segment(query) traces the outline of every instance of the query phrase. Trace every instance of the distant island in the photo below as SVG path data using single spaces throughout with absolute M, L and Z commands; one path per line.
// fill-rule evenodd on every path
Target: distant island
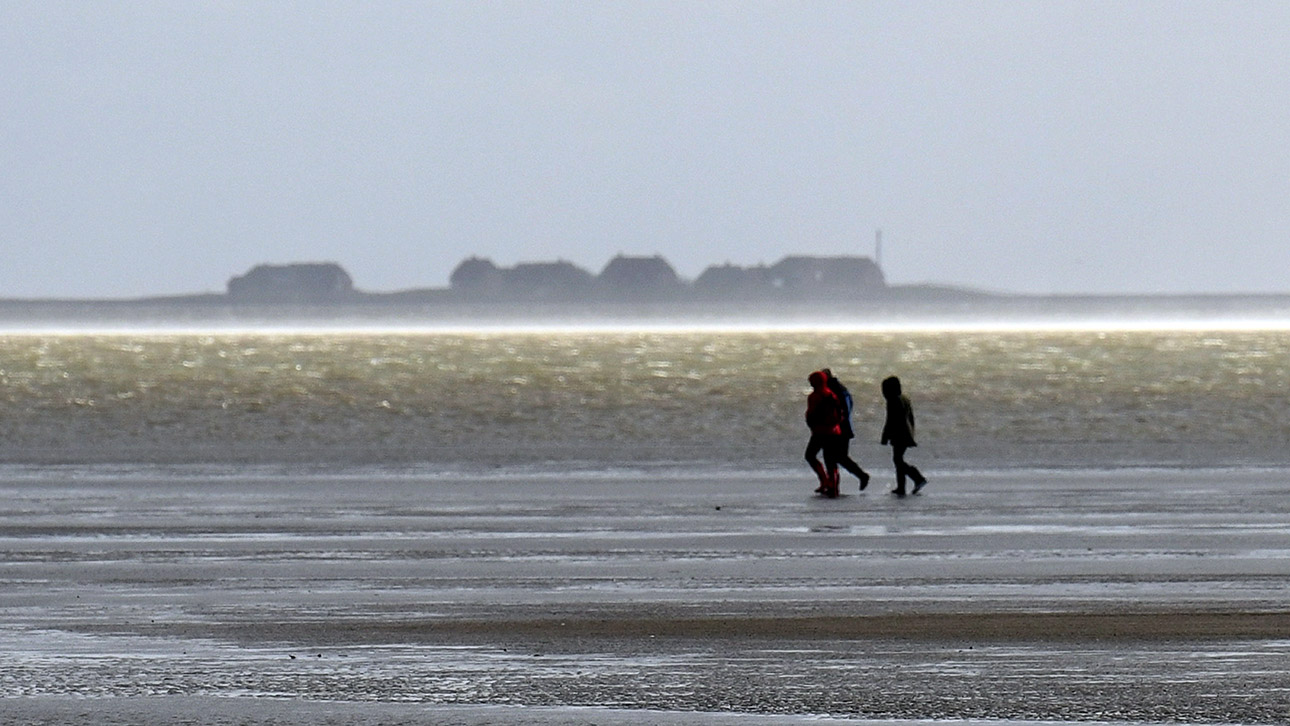
M 729 264 L 711 266 L 693 281 L 683 280 L 662 256 L 637 257 L 617 255 L 596 275 L 567 261 L 519 263 L 512 267 L 499 267 L 487 258 L 472 257 L 460 263 L 450 275 L 450 286 L 445 289 L 427 289 L 390 293 L 368 293 L 356 289 L 349 274 L 337 263 L 261 265 L 229 281 L 226 296 L 229 302 L 263 304 L 318 304 L 394 301 L 402 302 L 419 301 L 474 303 L 635 303 L 701 301 L 705 302 L 785 300 L 792 301 L 875 298 L 889 289 L 879 266 L 869 257 L 838 256 L 834 257 L 789 256 L 770 266 L 741 267 Z
M 337 262 L 262 264 L 228 280 L 226 292 L 113 300 L 0 300 L 0 320 L 19 327 L 87 323 L 97 325 L 273 324 L 294 321 L 363 324 L 367 321 L 469 323 L 480 321 L 701 320 L 715 321 L 776 320 L 863 323 L 923 320 L 999 321 L 1066 318 L 1290 319 L 1290 295 L 1016 295 L 936 285 L 890 285 L 876 260 L 863 256 L 787 256 L 772 265 L 711 265 L 693 280 L 682 279 L 664 257 L 617 255 L 597 274 L 566 261 L 524 262 L 505 268 L 485 258 L 471 257 L 456 265 L 447 287 L 371 293 L 357 288 L 350 274 Z

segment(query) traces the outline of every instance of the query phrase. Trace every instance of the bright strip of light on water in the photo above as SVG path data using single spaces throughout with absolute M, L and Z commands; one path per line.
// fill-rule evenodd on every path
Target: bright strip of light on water
M 619 332 L 657 334 L 680 333 L 742 334 L 749 333 L 916 333 L 1171 332 L 1290 332 L 1290 318 L 1096 318 L 991 320 L 981 319 L 918 319 L 875 322 L 839 321 L 743 321 L 739 322 L 683 321 L 670 322 L 626 321 L 515 322 L 507 321 L 454 322 L 396 325 L 382 323 L 364 324 L 320 322 L 314 323 L 247 325 L 153 325 L 127 326 L 63 325 L 44 327 L 0 327 L 0 336 L 79 336 L 268 335 L 393 335 L 400 336 L 439 335 L 540 335 Z

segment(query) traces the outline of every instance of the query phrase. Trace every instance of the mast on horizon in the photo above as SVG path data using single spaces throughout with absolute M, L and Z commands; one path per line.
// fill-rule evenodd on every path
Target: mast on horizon
M 881 255 L 882 257 L 882 231 L 879 227 L 876 232 L 875 239 L 874 262 L 880 269 L 882 265 Z

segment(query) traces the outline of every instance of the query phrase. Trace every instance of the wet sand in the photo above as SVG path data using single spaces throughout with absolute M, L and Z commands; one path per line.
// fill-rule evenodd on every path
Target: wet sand
M 433 724 L 445 726 L 471 726 L 478 724 L 541 726 L 711 726 L 795 726 L 806 723 L 840 726 L 889 726 L 900 721 L 838 718 L 827 716 L 786 716 L 782 715 L 648 711 L 595 708 L 566 708 L 502 706 L 444 706 L 429 708 L 418 705 L 381 703 L 354 704 L 256 700 L 252 701 L 213 697 L 160 697 L 134 699 L 124 702 L 103 701 L 71 703 L 50 699 L 32 699 L 21 702 L 10 714 L 12 722 L 32 726 L 56 726 L 69 723 L 126 726 L 144 723 L 222 726 L 272 724 L 295 724 L 361 726 L 388 726 L 402 724 Z M 1010 726 L 1059 726 L 1063 722 L 1045 721 L 1009 721 Z M 954 722 L 960 726 L 999 726 L 999 720 L 964 720 Z
M 803 723 L 825 716 L 838 719 L 1285 723 L 1290 703 L 1290 506 L 1286 470 L 966 472 L 939 476 L 922 496 L 897 499 L 877 487 L 833 501 L 811 497 L 805 479 L 777 473 L 503 474 L 466 477 L 405 472 L 370 472 L 338 476 L 267 472 L 254 476 L 184 471 L 12 471 L 0 481 L 0 694 L 4 717 L 15 723 L 77 723 L 77 713 L 93 706 L 103 723 L 743 723 L 753 713 L 772 723 Z
M 1149 611 L 1128 613 L 954 613 L 865 616 L 776 616 L 730 613 L 719 617 L 699 618 L 658 612 L 643 616 L 639 607 L 612 612 L 605 608 L 594 608 L 582 613 L 572 612 L 535 619 L 431 620 L 391 624 L 339 617 L 324 621 L 186 628 L 185 637 L 231 637 L 247 641 L 270 640 L 347 645 L 396 643 L 495 642 L 509 638 L 551 641 L 558 640 L 668 638 L 734 641 L 754 639 L 814 640 L 878 640 L 955 643 L 992 642 L 996 643 L 1035 642 L 1088 644 L 1111 643 L 1138 644 L 1181 642 L 1290 639 L 1290 611 L 1266 612 Z

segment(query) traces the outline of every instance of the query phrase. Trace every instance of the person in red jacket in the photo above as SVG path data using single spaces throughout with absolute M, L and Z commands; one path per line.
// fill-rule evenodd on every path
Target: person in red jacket
M 807 377 L 813 391 L 808 395 L 805 421 L 811 433 L 805 453 L 806 460 L 819 479 L 820 484 L 815 492 L 832 497 L 838 496 L 839 479 L 837 454 L 843 441 L 842 427 L 843 415 L 842 404 L 837 397 L 827 386 L 827 377 L 823 372 L 815 371 Z M 816 456 L 822 452 L 824 460 L 823 465 Z

